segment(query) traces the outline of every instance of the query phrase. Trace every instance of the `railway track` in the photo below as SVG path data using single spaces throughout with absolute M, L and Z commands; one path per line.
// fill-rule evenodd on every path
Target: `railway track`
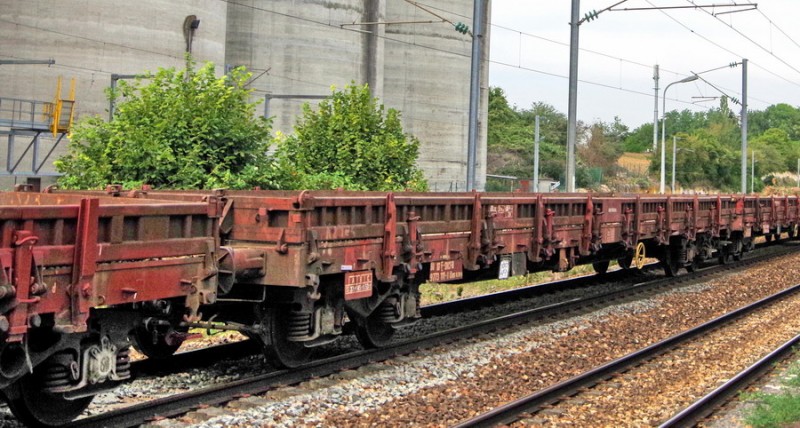
M 562 297 L 566 295 L 588 292 L 607 284 L 616 284 L 616 288 L 623 288 L 659 277 L 649 275 L 660 271 L 660 263 L 649 263 L 640 270 L 615 270 L 602 275 L 590 274 L 478 296 L 428 305 L 421 307 L 422 322 L 428 322 L 438 317 L 445 317 L 472 311 L 473 312 L 510 302 L 520 302 L 520 306 L 542 306 L 541 302 L 531 300 L 545 296 L 550 296 L 552 301 L 563 301 L 573 297 Z M 200 368 L 209 366 L 225 358 L 239 358 L 261 352 L 260 348 L 250 340 L 198 349 L 177 354 L 167 359 L 148 359 L 132 362 L 132 372 L 139 375 L 155 375 L 171 373 L 189 368 Z M 783 254 L 785 246 L 760 245 L 748 260 L 756 261 Z M 686 281 L 695 276 L 687 275 L 679 278 Z M 705 267 L 717 266 L 713 262 Z
M 750 366 L 738 373 L 720 386 L 677 413 L 671 418 L 659 426 L 664 427 L 676 427 L 693 426 L 707 417 L 746 387 L 755 382 L 767 373 L 774 369 L 775 365 L 794 353 L 794 349 L 800 344 L 800 333 L 786 342 Z
M 732 269 L 745 267 L 776 256 L 776 252 L 791 252 L 793 248 L 772 246 L 768 254 L 756 256 L 735 264 L 711 267 L 693 274 L 677 278 L 665 278 L 631 287 L 625 290 L 607 293 L 587 299 L 576 299 L 546 307 L 517 312 L 442 332 L 427 335 L 416 340 L 406 340 L 380 350 L 354 352 L 318 361 L 293 371 L 280 371 L 164 398 L 76 421 L 72 426 L 129 426 L 145 422 L 157 415 L 168 417 L 182 414 L 199 406 L 220 404 L 245 395 L 262 393 L 278 386 L 291 384 L 353 368 L 442 344 L 546 317 L 563 317 L 568 313 L 594 308 L 625 300 L 674 286 L 678 282 L 694 281 Z
M 520 302 L 520 306 L 541 306 L 540 302 L 531 302 L 531 300 L 547 296 L 554 301 L 568 300 L 564 297 L 565 293 L 583 293 L 604 285 L 616 284 L 616 288 L 623 288 L 647 280 L 647 275 L 660 269 L 657 262 L 645 266 L 640 270 L 616 270 L 603 275 L 588 274 L 561 280 L 472 297 L 427 305 L 421 308 L 422 322 L 429 322 L 436 317 L 445 317 L 468 312 L 474 312 L 511 302 Z M 166 374 L 190 368 L 200 368 L 209 366 L 225 358 L 243 357 L 261 352 L 259 346 L 249 339 L 243 341 L 182 352 L 165 359 L 144 359 L 132 363 L 132 372 L 139 375 L 155 375 Z M 346 325 L 347 329 L 352 325 Z
M 474 417 L 456 425 L 460 428 L 471 427 L 487 427 L 499 425 L 512 425 L 520 421 L 523 425 L 530 423 L 558 423 L 559 418 L 569 413 L 569 421 L 582 420 L 580 412 L 590 408 L 592 412 L 609 413 L 608 409 L 602 408 L 590 398 L 604 395 L 609 390 L 637 390 L 635 386 L 626 388 L 620 385 L 624 379 L 634 382 L 641 381 L 638 374 L 632 373 L 632 369 L 648 365 L 653 367 L 641 371 L 660 370 L 656 367 L 671 366 L 682 359 L 678 356 L 700 338 L 778 303 L 799 296 L 800 284 L 789 288 L 678 334 L 629 354 L 603 365 Z M 665 427 L 675 427 L 692 426 L 754 378 L 770 368 L 775 361 L 790 352 L 792 346 L 800 342 L 800 336 L 796 336 L 771 353 L 743 371 L 715 390 L 681 411 L 660 426 Z M 542 418 L 536 416 L 555 408 Z

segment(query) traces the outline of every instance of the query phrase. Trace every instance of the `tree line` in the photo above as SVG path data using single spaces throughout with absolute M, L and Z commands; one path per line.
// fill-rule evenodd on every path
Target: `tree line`
M 674 111 L 666 112 L 666 168 L 671 180 L 673 135 L 679 148 L 675 182 L 682 188 L 738 191 L 741 183 L 741 129 L 738 116 L 729 107 L 730 100 L 722 96 L 718 106 L 704 112 Z M 502 88 L 492 87 L 489 93 L 488 169 L 491 174 L 516 176 L 527 179 L 532 178 L 534 124 L 535 116 L 540 116 L 540 177 L 564 181 L 567 133 L 567 117 L 548 104 L 537 102 L 526 108 L 511 107 Z M 623 153 L 647 153 L 653 150 L 653 123 L 647 123 L 631 130 L 616 117 L 613 122 L 578 123 L 576 184 L 578 188 L 641 191 L 653 189 L 659 180 L 661 130 L 659 125 L 659 148 L 649 156 L 649 168 L 643 171 L 621 165 L 619 161 Z M 797 163 L 800 158 L 800 109 L 786 104 L 775 104 L 763 110 L 748 111 L 748 148 L 755 153 L 755 190 L 760 191 L 764 186 L 774 184 L 795 185 Z M 497 190 L 505 189 L 504 183 L 490 182 L 487 187 Z

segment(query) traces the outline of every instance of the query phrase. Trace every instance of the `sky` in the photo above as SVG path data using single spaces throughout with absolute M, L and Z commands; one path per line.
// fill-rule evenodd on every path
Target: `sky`
M 772 104 L 785 103 L 800 107 L 800 27 L 795 24 L 800 15 L 800 0 L 735 0 L 746 7 L 631 11 L 608 11 L 580 25 L 577 114 L 578 119 L 585 122 L 612 122 L 616 116 L 631 129 L 653 121 L 654 107 L 653 64 L 659 64 L 660 74 L 658 110 L 661 115 L 664 86 L 696 73 L 704 80 L 672 85 L 666 93 L 666 111 L 681 110 L 703 111 L 718 106 L 721 93 L 742 100 L 742 65 L 732 68 L 728 65 L 748 58 L 748 110 L 763 110 Z M 571 0 L 492 0 L 489 83 L 504 90 L 511 104 L 521 108 L 529 108 L 533 102 L 544 102 L 567 114 Z M 730 5 L 734 0 L 628 0 L 614 9 L 706 5 Z M 600 11 L 621 0 L 581 0 L 580 17 L 592 10 Z M 739 115 L 741 106 L 731 105 L 732 110 Z M 710 14 L 735 10 L 740 12 L 715 15 Z M 756 10 L 740 11 L 754 7 L 750 4 L 757 4 Z

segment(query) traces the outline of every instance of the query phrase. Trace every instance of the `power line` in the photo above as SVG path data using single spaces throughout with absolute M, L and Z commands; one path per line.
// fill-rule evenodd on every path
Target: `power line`
M 774 27 L 797 47 L 800 48 L 800 44 L 799 44 L 781 28 L 770 19 L 761 9 L 757 9 L 762 16 L 769 22 L 772 27 Z M 749 4 L 755 4 L 751 1 L 747 0 Z
M 552 39 L 513 28 L 505 26 L 499 24 L 491 23 L 491 27 L 517 33 L 528 37 L 537 39 L 565 47 L 569 47 L 569 43 Z M 650 69 L 654 66 L 651 64 L 646 64 L 599 51 L 579 47 L 579 50 L 585 52 L 639 66 Z M 468 16 L 459 14 L 455 12 L 443 9 L 430 5 L 425 4 L 424 6 L 465 18 L 471 18 Z M 663 68 L 661 70 L 680 75 L 681 73 Z
M 568 43 L 555 40 L 498 24 L 491 24 L 493 28 L 496 28 L 516 33 L 558 45 L 562 46 L 569 47 Z M 651 69 L 652 65 L 631 60 L 591 49 L 579 48 L 580 51 L 594 54 L 600 56 L 649 69 Z M 434 6 L 430 5 L 425 6 L 437 10 L 466 18 L 470 18 L 468 16 Z M 750 64 L 769 72 L 777 77 L 793 84 L 795 83 L 766 69 L 750 61 Z M 706 38 L 701 36 L 711 43 L 724 50 L 740 58 L 740 56 Z M 662 67 L 660 70 L 682 76 L 686 76 L 686 74 L 671 70 Z M 688 30 L 696 34 L 696 32 L 679 22 L 668 14 L 667 16 L 686 28 Z M 769 102 L 752 97 L 750 99 L 756 101 L 761 102 L 767 105 L 773 104 Z M 731 89 L 725 88 L 726 90 L 731 91 Z M 521 58 L 519 62 L 521 65 Z
M 731 24 L 726 23 L 722 19 L 705 9 L 700 8 L 702 11 L 710 15 L 728 27 L 733 30 L 742 37 L 749 41 L 759 48 L 766 52 L 773 57 L 794 71 L 800 74 L 800 70 L 796 68 L 783 59 L 776 55 L 768 49 L 745 34 Z M 685 0 L 690 3 L 694 5 L 694 0 Z
M 717 43 L 696 31 L 672 16 L 664 10 L 658 10 L 663 14 L 676 23 L 691 33 L 724 51 L 738 58 L 742 58 L 743 56 Z M 750 64 L 790 84 L 800 87 L 800 83 L 795 82 L 778 74 L 751 61 Z M 656 7 L 650 0 L 646 0 L 647 3 L 654 7 Z
M 0 18 L 0 22 L 4 22 L 40 31 L 47 32 L 113 46 L 164 56 L 175 59 L 181 58 L 161 52 L 138 48 L 119 43 L 105 41 L 88 37 L 76 35 L 11 21 Z M 341 30 L 350 31 L 329 23 L 245 4 L 240 3 L 230 0 L 219 0 L 229 4 L 274 14 L 285 17 Z M 444 49 L 415 43 L 386 36 L 377 35 L 375 36 L 389 41 L 431 50 L 460 57 L 469 58 L 469 54 L 451 51 Z M 528 67 L 516 66 L 498 61 L 489 60 L 490 62 L 531 72 L 565 78 L 565 76 L 534 69 Z M 106 70 L 63 64 L 55 64 L 56 67 L 97 73 L 114 74 Z M 582 80 L 583 83 L 638 94 L 651 96 L 642 92 L 634 90 L 601 83 Z M 586 49 L 584 51 L 640 66 L 647 67 L 651 66 L 600 52 Z M 538 38 L 553 43 L 567 45 L 564 43 L 498 25 L 492 23 L 495 27 L 517 32 L 533 38 Z M 271 75 L 271 76 L 322 86 L 328 86 L 319 83 L 299 80 L 284 76 Z M 467 16 L 432 6 L 429 7 L 455 15 L 468 18 Z M 790 83 L 794 83 L 774 73 L 770 73 Z M 706 40 L 729 52 L 733 53 L 711 41 L 706 38 Z M 689 30 L 693 31 L 670 16 L 674 20 Z M 766 104 L 771 103 L 751 98 Z M 11 58 L 18 58 L 13 56 L 7 56 Z M 752 64 L 760 68 L 757 64 Z
M 251 9 L 271 13 L 289 18 L 295 19 L 328 27 L 343 30 L 347 30 L 331 24 L 282 12 L 279 12 L 251 5 L 242 4 L 232 0 L 219 0 L 226 3 Z M 561 75 L 556 74 L 521 66 L 517 66 L 493 60 L 489 60 L 489 62 L 511 67 L 518 68 L 524 70 L 557 77 L 566 77 Z M 394 39 L 384 36 L 378 36 L 397 42 L 435 50 L 459 56 L 470 57 L 468 55 L 431 47 Z M 646 94 L 643 92 L 628 89 L 615 87 L 611 85 L 587 81 L 581 81 L 584 83 L 620 90 L 626 92 L 641 94 Z M 450 13 L 452 13 L 436 7 L 435 9 Z M 650 93 L 645 95 L 651 96 Z
M 342 27 L 325 22 L 277 11 L 241 3 L 231 0 L 219 0 L 219 1 L 233 5 L 259 11 L 265 12 L 292 19 L 298 20 L 323 26 L 343 31 L 348 31 L 361 34 L 365 33 L 372 34 L 376 37 L 386 40 L 439 52 L 466 58 L 470 58 L 470 54 L 466 53 L 455 52 L 433 46 L 423 45 L 398 39 L 383 35 L 379 35 L 367 30 L 342 28 Z

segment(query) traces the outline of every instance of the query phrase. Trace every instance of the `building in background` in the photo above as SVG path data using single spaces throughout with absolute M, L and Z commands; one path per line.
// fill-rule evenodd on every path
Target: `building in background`
M 274 117 L 273 130 L 290 134 L 303 102 L 317 102 L 315 97 L 329 94 L 333 85 L 340 88 L 352 82 L 368 84 L 386 106 L 401 110 L 405 130 L 420 139 L 420 162 L 433 191 L 465 191 L 468 125 L 471 37 L 455 31 L 451 23 L 441 22 L 439 16 L 454 22 L 472 23 L 473 1 L 464 0 L 442 0 L 423 4 L 400 0 L 341 0 L 324 2 L 287 0 L 164 0 L 68 2 L 53 0 L 0 0 L 0 61 L 55 59 L 55 65 L 0 64 L 0 127 L 4 113 L 16 109 L 9 100 L 53 100 L 58 76 L 77 79 L 75 118 L 90 115 L 108 116 L 109 105 L 104 91 L 111 85 L 111 75 L 133 75 L 163 67 L 182 67 L 188 49 L 198 62 L 213 61 L 220 75 L 229 67 L 243 65 L 253 72 L 254 97 L 269 99 L 267 115 Z M 11 141 L 0 134 L 0 188 L 30 181 L 43 186 L 55 180 L 52 161 L 65 152 L 65 140 L 55 147 L 52 134 L 42 133 L 37 142 L 39 164 L 53 148 L 40 171 L 35 171 L 33 141 L 28 133 Z M 483 188 L 486 169 L 486 136 L 488 64 L 488 36 L 485 41 L 481 88 L 482 110 L 479 116 L 477 188 Z M 8 172 L 16 164 L 13 177 Z

